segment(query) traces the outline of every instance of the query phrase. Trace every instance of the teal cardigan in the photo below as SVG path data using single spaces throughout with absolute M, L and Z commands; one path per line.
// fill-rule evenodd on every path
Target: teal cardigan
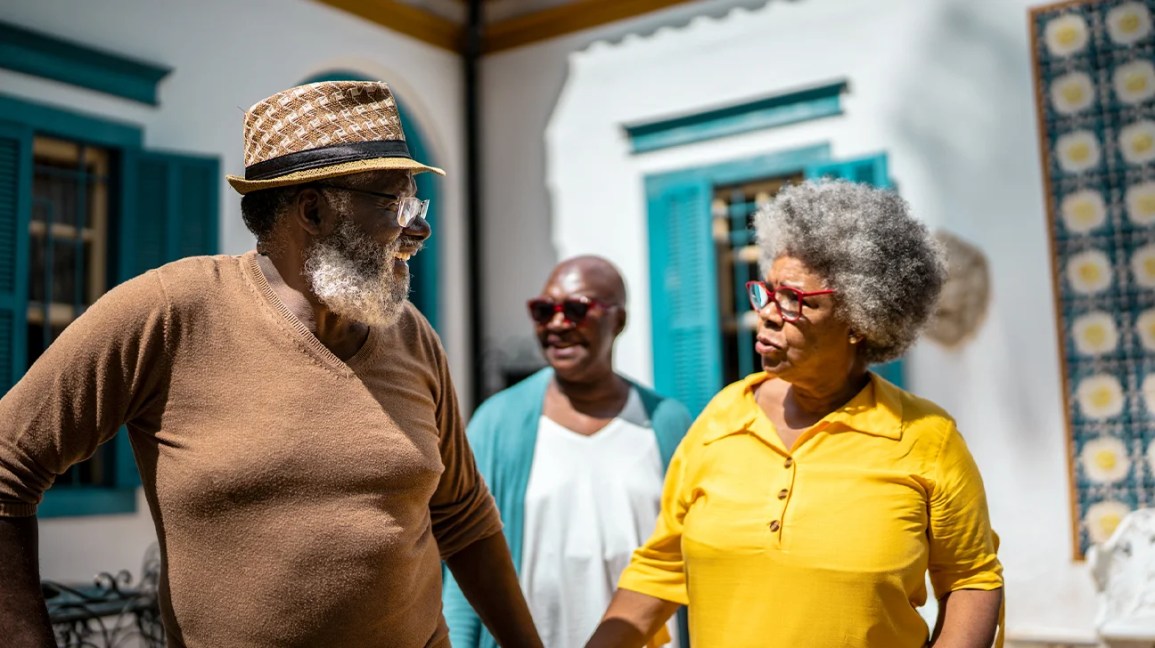
M 552 369 L 546 368 L 490 398 L 476 410 L 467 428 L 467 434 L 479 469 L 489 487 L 498 506 L 515 568 L 520 572 L 523 546 L 524 502 L 546 390 L 553 376 Z M 630 381 L 637 391 L 656 437 L 664 470 L 668 465 L 676 448 L 692 422 L 689 411 L 680 403 Z M 484 627 L 448 570 L 444 570 L 443 610 L 454 648 L 497 648 L 496 642 Z M 683 646 L 687 646 L 683 615 Z

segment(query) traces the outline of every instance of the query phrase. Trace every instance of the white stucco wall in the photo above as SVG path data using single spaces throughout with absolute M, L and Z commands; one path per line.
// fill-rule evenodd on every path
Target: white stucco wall
M 564 256 L 558 246 L 545 177 L 546 157 L 544 134 L 569 74 L 568 55 L 600 40 L 623 38 L 630 34 L 648 33 L 667 25 L 681 25 L 699 15 L 723 15 L 733 6 L 759 6 L 765 0 L 695 0 L 663 10 L 539 43 L 486 56 L 481 62 L 482 177 L 484 226 L 477 235 L 482 239 L 483 309 L 485 352 L 477 359 L 485 364 L 492 380 L 502 362 L 533 362 L 538 358 L 524 302 L 539 293 L 550 270 Z M 595 210 L 604 217 L 616 213 L 618 205 L 599 203 Z M 490 10 L 494 18 L 500 18 L 504 5 L 497 1 Z
M 243 173 L 241 128 L 244 110 L 258 100 L 322 72 L 338 69 L 353 70 L 389 81 L 418 124 L 437 163 L 450 173 L 443 186 L 439 229 L 442 333 L 460 393 L 468 393 L 468 363 L 465 303 L 462 290 L 464 233 L 462 229 L 463 134 L 460 63 L 457 56 L 370 24 L 342 12 L 306 0 L 199 0 L 195 2 L 41 0 L 0 3 L 0 20 L 123 55 L 169 66 L 174 70 L 160 85 L 159 108 L 0 69 L 0 93 L 128 122 L 144 127 L 146 147 L 220 156 L 224 173 Z M 43 577 L 71 581 L 89 579 L 96 571 L 128 568 L 137 574 L 145 548 L 155 538 L 143 498 L 137 515 L 42 520 L 39 526 Z M 221 251 L 240 254 L 254 243 L 240 216 L 239 197 L 221 178 Z
M 934 227 L 944 227 L 977 244 L 988 255 L 993 276 L 993 304 L 977 339 L 955 352 L 924 343 L 914 350 L 909 366 L 913 390 L 942 404 L 958 420 L 984 475 L 1007 575 L 1008 624 L 1012 636 L 1091 637 L 1095 594 L 1084 564 L 1072 561 L 1068 477 L 1042 185 L 1030 64 L 1027 0 L 877 0 L 858 4 L 838 0 L 771 1 L 756 10 L 737 10 L 723 19 L 695 19 L 691 24 L 614 44 L 598 43 L 569 57 L 568 75 L 548 125 L 544 159 L 522 169 L 518 185 L 537 188 L 541 182 L 549 197 L 520 195 L 489 209 L 511 223 L 526 223 L 535 238 L 548 234 L 548 244 L 559 258 L 594 251 L 614 259 L 624 271 L 631 293 L 631 325 L 618 344 L 619 369 L 645 380 L 652 378 L 647 235 L 643 175 L 829 142 L 836 159 L 884 151 L 889 155 L 892 176 L 917 213 Z M 844 116 L 633 156 L 621 125 L 692 112 L 839 79 L 849 80 Z M 504 82 L 524 86 L 557 84 L 554 73 L 532 76 L 537 67 L 555 64 L 558 53 L 548 45 L 517 52 Z M 542 263 L 535 248 L 547 247 L 545 239 L 505 243 L 508 259 L 529 249 L 530 261 Z M 514 117 L 493 117 L 492 133 L 515 128 Z M 503 276 L 518 284 L 527 281 L 528 263 Z

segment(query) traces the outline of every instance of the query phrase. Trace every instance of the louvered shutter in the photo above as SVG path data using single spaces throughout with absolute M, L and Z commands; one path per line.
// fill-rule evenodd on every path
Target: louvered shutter
M 26 368 L 27 304 L 29 260 L 28 228 L 30 215 L 30 199 L 32 183 L 32 134 L 29 129 L 13 124 L 0 122 L 0 395 L 6 393 L 22 376 Z
M 711 235 L 711 186 L 706 180 L 691 180 L 672 186 L 651 186 L 648 197 L 654 368 L 654 383 L 659 392 L 679 400 L 696 416 L 722 386 L 721 344 L 714 244 Z

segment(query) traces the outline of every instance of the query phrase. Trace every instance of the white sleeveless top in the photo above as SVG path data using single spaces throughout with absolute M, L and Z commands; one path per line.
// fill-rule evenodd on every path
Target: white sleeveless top
M 631 392 L 621 413 L 601 430 L 589 436 L 572 431 L 545 417 L 541 418 L 525 500 L 525 522 L 520 583 L 546 648 L 581 648 L 595 630 L 615 590 L 618 577 L 629 562 L 632 552 L 651 535 L 658 515 L 663 482 L 663 469 L 657 442 L 636 389 Z M 672 618 L 669 627 L 676 648 L 676 623 Z

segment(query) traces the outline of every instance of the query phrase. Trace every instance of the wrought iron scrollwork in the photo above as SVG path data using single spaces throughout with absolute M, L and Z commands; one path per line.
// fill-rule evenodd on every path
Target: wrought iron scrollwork
M 165 635 L 160 618 L 157 596 L 160 568 L 159 550 L 153 545 L 146 554 L 140 581 L 134 585 L 132 575 L 125 569 L 114 575 L 104 572 L 97 575 L 92 585 L 66 585 L 50 581 L 42 581 L 42 588 L 57 644 L 61 648 L 112 648 L 120 646 L 143 646 L 147 648 L 157 648 L 165 646 Z

